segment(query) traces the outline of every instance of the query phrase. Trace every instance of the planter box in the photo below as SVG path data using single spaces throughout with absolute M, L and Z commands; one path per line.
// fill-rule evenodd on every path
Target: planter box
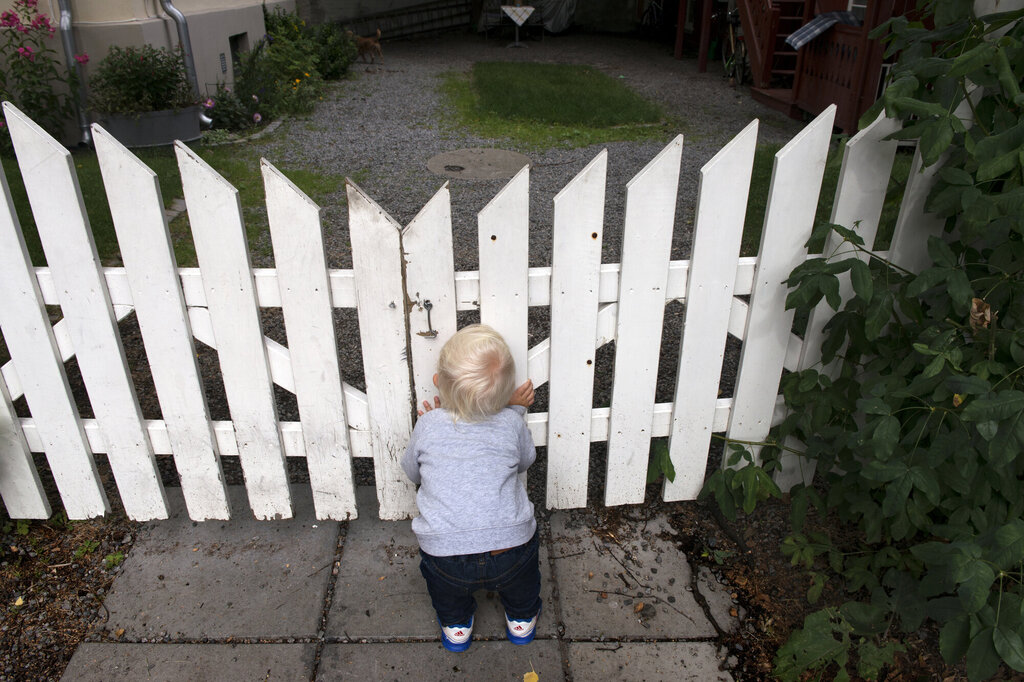
M 176 140 L 187 142 L 198 139 L 201 135 L 199 117 L 199 105 L 182 109 L 145 112 L 135 115 L 109 114 L 99 114 L 100 124 L 120 142 L 128 147 L 140 147 L 159 146 L 171 144 Z

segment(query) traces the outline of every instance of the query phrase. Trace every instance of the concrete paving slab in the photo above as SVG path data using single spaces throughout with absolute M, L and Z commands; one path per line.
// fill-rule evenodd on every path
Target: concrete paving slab
M 711 570 L 706 566 L 699 566 L 697 577 L 697 587 L 707 603 L 711 615 L 722 632 L 734 632 L 738 629 L 741 619 L 745 617 L 746 613 L 745 609 L 732 598 L 729 588 L 721 583 Z
M 63 682 L 135 682 L 142 679 L 151 682 L 223 682 L 229 680 L 305 681 L 310 679 L 315 649 L 314 644 L 257 644 L 243 645 L 221 644 L 156 644 L 86 643 L 79 646 L 61 678 Z
M 460 680 L 485 682 L 522 680 L 524 674 L 534 670 L 543 682 L 553 682 L 564 679 L 559 651 L 558 642 L 551 640 L 536 640 L 529 645 L 517 646 L 501 641 L 483 642 L 475 641 L 465 653 L 450 653 L 438 643 L 370 644 L 327 644 L 322 653 L 317 680 L 326 681 L 355 679 L 364 680 L 429 680 L 433 681 Z
M 112 633 L 123 627 L 125 640 L 151 639 L 164 635 L 184 639 L 314 637 L 317 632 L 337 543 L 338 523 L 316 521 L 309 486 L 292 486 L 295 519 L 259 522 L 236 510 L 247 509 L 243 486 L 230 486 L 229 501 L 236 515 L 231 521 L 193 522 L 188 518 L 179 488 L 167 488 L 172 510 L 171 519 L 144 525 L 105 603 L 111 615 L 104 629 Z
M 410 638 L 439 638 L 439 631 L 424 580 L 419 570 L 419 547 L 409 521 L 382 521 L 378 518 L 376 494 L 372 487 L 358 487 L 357 506 L 361 511 L 358 519 L 350 521 L 328 621 L 327 636 L 331 638 L 374 639 L 387 637 Z M 500 638 L 505 636 L 503 612 L 498 595 L 480 591 L 476 595 L 478 605 L 474 627 L 474 636 Z M 539 637 L 555 636 L 553 591 L 547 549 L 542 542 L 540 553 L 543 611 L 537 631 Z
M 626 637 L 683 639 L 716 636 L 716 632 L 690 591 L 691 569 L 685 557 L 669 539 L 675 532 L 662 516 L 628 527 L 624 523 L 619 533 L 599 538 L 583 520 L 581 513 L 561 511 L 551 516 L 551 548 L 558 584 L 562 619 L 568 639 L 581 639 Z
M 714 681 L 731 682 L 734 678 L 727 672 L 719 670 L 721 663 L 715 643 L 707 642 L 658 642 L 654 643 L 569 643 L 568 648 L 569 669 L 575 680 L 628 680 L 632 682 L 709 682 Z

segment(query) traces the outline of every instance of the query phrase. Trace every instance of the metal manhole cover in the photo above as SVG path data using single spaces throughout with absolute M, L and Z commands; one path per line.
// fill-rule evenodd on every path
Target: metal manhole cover
M 469 148 L 442 153 L 430 159 L 427 163 L 427 169 L 438 175 L 455 178 L 489 180 L 511 178 L 525 166 L 530 165 L 530 159 L 523 154 L 506 150 L 487 148 Z

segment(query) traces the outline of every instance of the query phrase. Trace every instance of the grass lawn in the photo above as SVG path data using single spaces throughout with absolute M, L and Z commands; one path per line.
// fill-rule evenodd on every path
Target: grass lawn
M 268 232 L 262 176 L 259 167 L 259 155 L 251 146 L 240 143 L 213 147 L 193 145 L 193 149 L 239 191 L 250 249 L 268 248 L 269 240 L 261 238 Z M 121 260 L 96 154 L 91 150 L 73 152 L 73 157 L 94 238 L 101 261 L 106 266 L 121 265 Z M 46 262 L 17 164 L 14 159 L 4 156 L 3 166 L 33 264 L 42 267 Z M 172 147 L 133 150 L 135 154 L 158 175 L 165 206 L 183 195 L 178 167 Z M 284 174 L 316 202 L 341 189 L 344 176 L 321 173 L 313 170 L 281 168 Z M 188 267 L 197 265 L 194 247 L 186 214 L 182 214 L 169 225 L 179 266 Z
M 521 144 L 536 147 L 576 147 L 613 141 L 625 141 L 663 138 L 680 130 L 678 121 L 669 121 L 659 106 L 637 95 L 623 83 L 591 67 L 586 66 L 534 63 L 477 62 L 469 75 L 450 73 L 443 77 L 442 90 L 453 106 L 456 124 L 484 137 L 511 139 Z

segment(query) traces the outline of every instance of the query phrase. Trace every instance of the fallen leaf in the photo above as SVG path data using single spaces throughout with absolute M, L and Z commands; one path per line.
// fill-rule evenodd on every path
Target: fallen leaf
M 729 610 L 730 616 L 734 618 L 738 617 L 738 612 L 736 608 L 732 606 Z
M 17 607 L 21 607 L 24 603 L 24 598 L 19 596 L 16 600 L 14 604 Z
M 634 610 L 634 612 L 637 613 L 641 612 L 645 606 L 643 602 L 639 602 L 635 605 Z
M 385 576 L 380 576 L 378 580 L 381 581 L 383 581 L 385 578 Z
M 539 682 L 539 677 L 536 673 L 531 671 L 524 674 L 523 678 L 523 682 Z
M 592 572 L 588 572 L 588 579 L 592 579 L 594 575 L 595 574 L 591 571 Z
M 599 596 L 603 599 L 607 599 L 608 596 L 606 592 L 601 592 Z
M 115 634 L 118 638 L 122 637 L 125 633 L 125 629 L 123 628 L 119 628 L 115 633 Z
M 952 401 L 953 407 L 959 407 L 963 403 L 964 399 L 964 395 L 960 394 L 954 394 Z

